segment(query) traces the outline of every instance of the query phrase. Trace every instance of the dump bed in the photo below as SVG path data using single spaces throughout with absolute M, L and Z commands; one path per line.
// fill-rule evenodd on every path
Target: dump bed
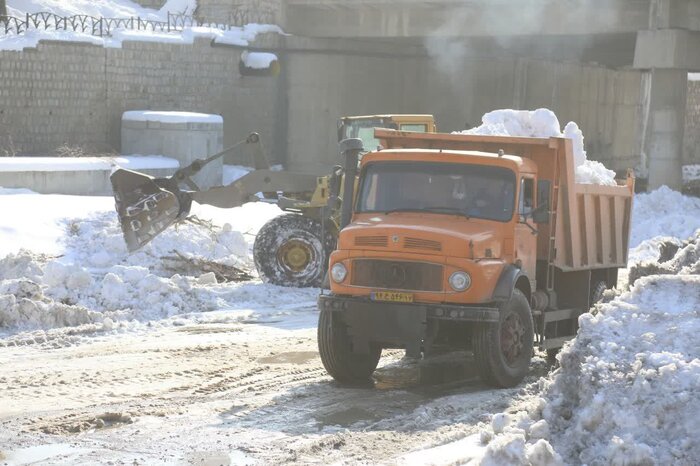
M 550 218 L 549 224 L 538 224 L 538 260 L 543 260 L 564 271 L 620 267 L 626 267 L 628 252 L 634 179 L 630 172 L 625 180 L 617 180 L 617 186 L 575 183 L 573 148 L 571 140 L 564 138 L 533 138 L 434 133 L 430 134 L 405 132 L 382 129 L 375 129 L 375 137 L 381 141 L 383 148 L 392 149 L 406 148 L 479 151 L 497 153 L 501 150 L 505 153 L 533 160 L 538 168 L 538 181 L 549 180 Z

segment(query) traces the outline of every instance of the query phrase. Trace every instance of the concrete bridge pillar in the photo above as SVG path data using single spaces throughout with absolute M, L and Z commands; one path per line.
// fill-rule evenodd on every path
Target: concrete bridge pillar
M 646 104 L 648 108 L 645 117 L 645 137 L 643 143 L 643 150 L 646 156 L 648 171 L 648 189 L 655 189 L 665 184 L 673 189 L 680 190 L 682 186 L 682 171 L 683 149 L 688 81 L 687 70 L 652 69 L 649 73 L 646 89 Z
M 700 22 L 700 10 L 697 3 L 690 0 L 650 0 L 648 29 L 638 31 L 635 50 L 634 68 L 648 70 L 644 101 L 646 106 L 644 128 L 643 152 L 646 156 L 650 190 L 665 185 L 678 190 L 682 187 L 683 142 L 685 125 L 688 79 L 689 70 L 700 69 L 700 33 L 698 29 Z

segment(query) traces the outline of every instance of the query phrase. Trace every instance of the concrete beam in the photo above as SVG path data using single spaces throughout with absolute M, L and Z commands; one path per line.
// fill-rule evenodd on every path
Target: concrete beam
M 633 32 L 650 27 L 650 0 L 577 0 L 564 2 L 556 0 L 406 0 L 400 2 L 385 0 L 288 0 L 286 28 L 289 33 L 315 37 L 349 37 L 382 38 L 441 36 L 445 37 L 512 36 L 527 35 L 616 34 Z M 686 2 L 690 0 L 670 0 L 676 2 Z M 672 17 L 682 18 L 681 14 Z
M 656 30 L 644 30 L 637 33 L 634 62 L 634 68 L 641 69 L 671 69 L 700 70 L 700 32 L 675 29 L 660 29 Z

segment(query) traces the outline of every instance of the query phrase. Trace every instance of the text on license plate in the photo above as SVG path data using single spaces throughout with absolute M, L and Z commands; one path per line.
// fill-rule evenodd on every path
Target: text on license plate
M 370 294 L 370 299 L 377 301 L 385 301 L 396 302 L 409 303 L 413 302 L 413 293 L 393 292 L 375 291 Z

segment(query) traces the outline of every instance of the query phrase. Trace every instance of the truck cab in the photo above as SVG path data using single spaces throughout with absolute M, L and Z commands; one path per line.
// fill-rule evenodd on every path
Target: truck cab
M 556 261 L 547 245 L 556 246 L 556 209 L 561 203 L 551 199 L 560 180 L 549 168 L 545 180 L 539 180 L 542 163 L 534 154 L 529 141 L 499 141 L 506 150 L 485 151 L 493 141 L 461 135 L 412 135 L 378 130 L 381 149 L 363 155 L 350 223 L 340 231 L 337 248 L 330 256 L 330 294 L 320 296 L 319 349 L 324 366 L 333 377 L 342 382 L 354 382 L 371 376 L 383 348 L 403 348 L 411 358 L 448 350 L 473 350 L 478 372 L 486 383 L 500 387 L 515 386 L 528 372 L 537 330 L 540 343 L 546 333 L 553 341 L 562 336 L 542 316 L 559 310 L 556 304 L 556 287 L 548 275 L 558 273 L 550 266 Z M 571 333 L 572 320 L 589 308 L 589 300 L 556 316 L 564 333 Z M 561 140 L 551 145 L 547 140 L 536 140 L 543 151 L 570 157 L 570 143 Z M 589 287 L 590 271 L 584 287 Z

